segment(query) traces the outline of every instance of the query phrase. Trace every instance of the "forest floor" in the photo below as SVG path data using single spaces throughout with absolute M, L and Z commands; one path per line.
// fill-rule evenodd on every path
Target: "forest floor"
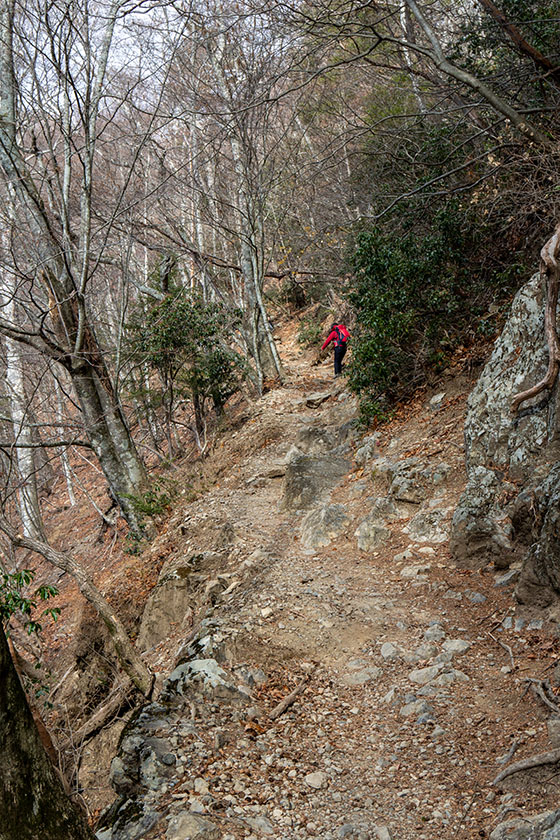
M 474 379 L 461 358 L 444 373 L 436 388 L 420 395 L 380 429 L 374 460 L 352 464 L 329 496 L 348 516 L 345 530 L 326 547 L 306 548 L 302 541 L 301 514 L 280 509 L 285 459 L 302 428 L 337 429 L 356 416 L 356 404 L 341 380 L 332 381 L 330 360 L 315 368 L 296 342 L 293 327 L 284 327 L 278 337 L 289 380 L 250 405 L 238 406 L 214 449 L 201 467 L 184 464 L 172 475 L 181 490 L 168 517 L 160 517 L 156 539 L 138 555 L 123 553 L 120 533 L 102 533 L 90 513 L 53 507 L 50 539 L 76 551 L 132 627 L 163 565 L 174 556 L 228 547 L 219 572 L 235 586 L 210 609 L 237 634 L 232 659 L 261 669 L 266 678 L 254 695 L 257 712 L 247 718 L 244 737 L 224 746 L 205 779 L 214 797 L 225 797 L 240 819 L 238 828 L 224 827 L 224 838 L 392 838 L 396 840 L 487 837 L 500 820 L 555 807 L 560 782 L 555 768 L 519 773 L 493 787 L 492 780 L 505 765 L 498 760 L 514 748 L 514 760 L 550 749 L 547 710 L 530 689 L 529 678 L 553 680 L 560 650 L 552 625 L 536 614 L 520 613 L 513 599 L 513 579 L 500 583 L 503 572 L 458 570 L 451 564 L 446 537 L 452 514 L 465 482 L 463 432 L 465 401 Z M 406 531 L 415 513 L 412 509 L 387 524 L 390 536 L 376 550 L 360 551 L 354 531 L 386 492 L 386 478 L 376 471 L 376 458 L 393 462 L 416 456 L 431 468 L 442 464 L 441 476 L 416 509 L 434 513 L 433 528 L 412 538 Z M 45 649 L 60 678 L 71 664 L 69 650 L 77 661 L 75 638 L 96 622 L 66 577 L 59 580 L 63 613 L 59 624 L 45 629 Z M 118 722 L 82 750 L 82 785 L 91 812 L 110 801 L 108 768 L 123 722 Z M 145 654 L 160 682 L 172 671 L 185 636 L 184 622 Z M 80 678 L 71 673 L 52 696 L 52 717 L 61 726 Z M 291 706 L 273 722 L 266 714 L 299 684 L 303 687 Z M 195 627 L 211 605 L 199 596 L 188 623 Z M 92 630 L 81 656 L 91 661 L 95 635 Z M 316 392 L 330 395 L 315 408 L 307 399 Z

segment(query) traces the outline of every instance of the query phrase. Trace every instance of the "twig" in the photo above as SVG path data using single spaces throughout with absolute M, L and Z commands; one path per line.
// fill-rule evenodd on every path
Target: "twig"
M 515 663 L 511 647 L 497 638 L 490 632 L 487 634 L 500 646 L 507 652 L 510 658 L 511 665 L 513 670 L 515 667 Z
M 524 682 L 526 682 L 536 696 L 550 709 L 558 716 L 560 716 L 560 707 L 550 698 L 550 694 L 552 694 L 548 680 L 542 680 L 531 678 L 525 678 Z
M 478 788 L 474 790 L 470 801 L 466 807 L 461 817 L 461 820 L 456 830 L 457 835 L 462 828 L 468 815 L 471 810 L 474 803 L 479 792 Z
M 515 739 L 507 753 L 503 755 L 496 759 L 496 763 L 502 765 L 506 764 L 510 761 L 514 754 L 522 743 L 522 741 Z
M 47 697 L 46 703 L 50 702 L 56 693 L 61 687 L 65 680 L 72 670 L 74 666 L 73 662 L 68 668 L 64 674 L 57 683 L 52 689 Z
M 294 702 L 299 695 L 303 692 L 309 681 L 311 675 L 308 675 L 294 690 L 281 701 L 277 705 L 269 714 L 268 716 L 270 720 L 275 720 L 285 712 Z
M 506 778 L 515 773 L 525 770 L 537 767 L 556 763 L 560 761 L 560 749 L 556 749 L 551 751 L 528 757 L 512 764 L 500 772 L 496 778 L 492 781 L 491 785 L 497 785 Z

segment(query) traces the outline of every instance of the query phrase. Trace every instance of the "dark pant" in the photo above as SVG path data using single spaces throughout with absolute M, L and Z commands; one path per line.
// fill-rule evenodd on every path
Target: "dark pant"
M 347 348 L 346 342 L 334 348 L 334 372 L 335 376 L 341 374 L 342 370 L 342 361 L 346 352 Z

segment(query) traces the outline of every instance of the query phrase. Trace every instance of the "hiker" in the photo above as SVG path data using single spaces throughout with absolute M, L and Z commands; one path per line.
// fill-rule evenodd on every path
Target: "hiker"
M 332 340 L 334 343 L 334 373 L 335 377 L 339 376 L 342 372 L 342 361 L 347 349 L 347 343 L 350 335 L 346 327 L 340 323 L 332 323 L 329 334 L 321 348 L 322 352 Z

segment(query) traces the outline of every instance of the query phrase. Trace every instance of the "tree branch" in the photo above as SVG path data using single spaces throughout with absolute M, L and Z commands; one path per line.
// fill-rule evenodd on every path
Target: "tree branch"
M 70 574 L 74 579 L 85 598 L 95 607 L 107 628 L 113 642 L 120 665 L 139 691 L 146 697 L 150 697 L 154 680 L 153 676 L 131 643 L 123 624 L 114 612 L 111 606 L 94 584 L 83 568 L 72 555 L 58 551 L 44 541 L 31 538 L 16 532 L 5 517 L 0 515 L 0 529 L 15 547 L 21 547 L 40 555 L 53 565 Z
M 480 3 L 491 16 L 500 26 L 512 41 L 520 53 L 527 56 L 533 60 L 535 64 L 545 70 L 548 77 L 553 79 L 555 85 L 560 87 L 560 66 L 552 62 L 537 49 L 527 42 L 516 26 L 509 21 L 501 10 L 496 7 L 492 0 L 479 0 Z
M 550 141 L 539 129 L 533 126 L 524 119 L 522 115 L 507 103 L 482 81 L 468 72 L 458 67 L 446 58 L 439 40 L 414 0 L 405 0 L 426 36 L 430 42 L 432 49 L 419 48 L 417 44 L 407 42 L 406 46 L 410 49 L 428 56 L 440 70 L 449 76 L 466 85 L 484 97 L 489 104 L 497 111 L 507 117 L 518 132 L 526 139 L 541 145 L 550 146 Z M 400 39 L 385 39 L 403 45 Z

